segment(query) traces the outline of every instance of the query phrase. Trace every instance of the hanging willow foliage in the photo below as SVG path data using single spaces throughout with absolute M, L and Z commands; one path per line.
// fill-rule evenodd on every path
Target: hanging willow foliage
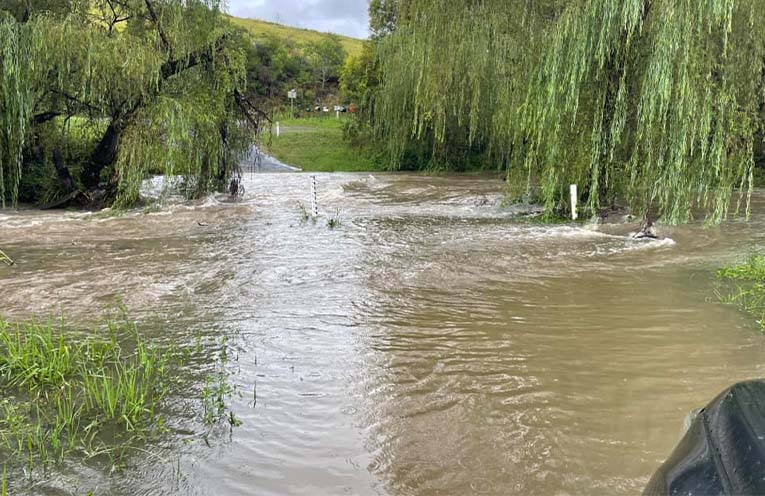
M 72 189 L 86 191 L 106 188 L 108 199 L 126 205 L 134 202 L 148 170 L 185 175 L 189 195 L 201 195 L 213 188 L 223 186 L 237 168 L 237 158 L 250 146 L 249 133 L 258 124 L 257 109 L 247 105 L 242 96 L 246 81 L 244 40 L 220 12 L 219 0 L 124 0 L 117 2 L 102 0 L 59 2 L 53 12 L 47 3 L 39 12 L 29 8 L 36 2 L 23 2 L 28 7 L 0 12 L 0 199 L 17 203 L 20 181 L 26 176 L 46 174 L 59 178 L 63 194 Z
M 442 162 L 465 160 L 465 149 L 479 154 L 482 162 L 508 168 L 509 183 L 515 187 L 521 184 L 524 194 L 541 198 L 550 210 L 565 209 L 569 183 L 579 183 L 582 202 L 592 210 L 623 200 L 638 214 L 657 208 L 667 222 L 687 222 L 696 208 L 704 208 L 709 222 L 718 222 L 728 214 L 731 190 L 737 187 L 747 206 L 751 187 L 755 138 L 762 135 L 765 77 L 765 31 L 759 28 L 765 20 L 765 0 L 584 0 L 572 1 L 490 0 L 463 2 L 444 0 L 399 0 L 396 4 L 397 29 L 378 43 L 383 79 L 375 110 L 375 128 L 397 161 L 414 145 L 426 143 L 432 160 Z
M 0 114 L 2 118 L 2 126 L 0 130 L 0 202 L 4 209 L 6 200 L 6 190 L 9 190 L 12 202 L 16 203 L 18 187 L 22 172 L 22 154 L 26 138 L 26 133 L 31 112 L 31 100 L 27 84 L 29 67 L 25 62 L 29 55 L 25 45 L 21 39 L 19 26 L 15 23 L 0 21 L 0 40 L 4 40 L 0 47 L 0 73 L 2 77 L 0 87 Z

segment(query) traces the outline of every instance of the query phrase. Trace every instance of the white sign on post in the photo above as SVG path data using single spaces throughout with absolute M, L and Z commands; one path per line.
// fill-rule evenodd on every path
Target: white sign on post
M 294 118 L 294 102 L 297 97 L 297 93 L 296 89 L 291 89 L 293 90 L 288 91 L 288 98 L 290 99 L 291 105 L 291 117 Z

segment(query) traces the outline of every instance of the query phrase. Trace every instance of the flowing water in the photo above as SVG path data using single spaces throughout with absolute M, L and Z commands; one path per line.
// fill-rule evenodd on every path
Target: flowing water
M 232 377 L 240 390 L 229 401 L 243 425 L 201 442 L 197 433 L 180 429 L 165 442 L 163 460 L 135 455 L 125 467 L 109 475 L 107 466 L 73 463 L 57 467 L 29 492 L 48 494 L 147 494 L 230 495 L 440 494 L 637 494 L 677 441 L 683 417 L 735 381 L 762 376 L 765 341 L 737 309 L 715 303 L 713 270 L 765 246 L 765 194 L 755 194 L 752 220 L 706 229 L 700 226 L 661 229 L 663 241 L 633 242 L 625 236 L 634 225 L 548 226 L 517 223 L 501 204 L 502 182 L 482 178 L 335 174 L 317 176 L 319 205 L 323 213 L 340 216 L 341 227 L 329 230 L 325 218 L 302 224 L 297 202 L 309 203 L 309 177 L 303 174 L 259 174 L 246 177 L 246 198 L 234 203 L 211 199 L 197 203 L 176 203 L 154 212 L 132 212 L 118 217 L 91 213 L 21 211 L 0 213 L 0 246 L 18 262 L 14 267 L 0 266 L 0 308 L 7 319 L 64 314 L 71 323 L 95 323 L 104 309 L 122 300 L 145 332 L 164 342 L 189 343 L 196 335 L 227 336 L 236 351 Z

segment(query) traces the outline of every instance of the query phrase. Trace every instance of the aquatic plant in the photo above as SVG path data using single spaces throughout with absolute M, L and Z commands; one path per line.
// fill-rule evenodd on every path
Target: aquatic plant
M 716 289 L 716 293 L 719 299 L 724 303 L 737 306 L 755 318 L 755 321 L 762 331 L 765 331 L 765 256 L 759 255 L 752 255 L 745 263 L 718 270 L 716 275 L 719 280 L 727 283 L 721 288 Z

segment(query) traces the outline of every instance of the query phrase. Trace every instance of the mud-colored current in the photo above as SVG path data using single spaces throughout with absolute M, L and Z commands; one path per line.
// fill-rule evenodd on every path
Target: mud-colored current
M 659 229 L 665 240 L 635 243 L 625 237 L 635 225 L 547 226 L 517 223 L 501 204 L 503 183 L 482 178 L 336 174 L 316 176 L 321 215 L 340 215 L 341 227 L 329 230 L 325 218 L 302 224 L 297 202 L 309 203 L 309 176 L 302 174 L 259 174 L 246 177 L 246 197 L 238 202 L 173 203 L 155 212 L 131 212 L 117 217 L 99 213 L 0 211 L 0 247 L 18 262 L 14 267 L 0 266 L 0 310 L 9 320 L 64 314 L 71 325 L 96 323 L 105 309 L 123 301 L 144 332 L 163 342 L 188 343 L 197 335 L 226 336 L 237 351 L 232 379 L 240 389 L 229 401 L 243 425 L 202 443 L 193 432 L 168 437 L 163 460 L 137 455 L 113 474 L 107 466 L 72 463 L 56 467 L 29 492 L 47 494 L 97 494 L 298 495 L 637 494 L 677 442 L 683 417 L 735 381 L 764 375 L 765 340 L 736 309 L 715 302 L 713 270 L 765 246 L 765 195 L 755 194 L 752 219 L 708 229 L 698 225 Z

